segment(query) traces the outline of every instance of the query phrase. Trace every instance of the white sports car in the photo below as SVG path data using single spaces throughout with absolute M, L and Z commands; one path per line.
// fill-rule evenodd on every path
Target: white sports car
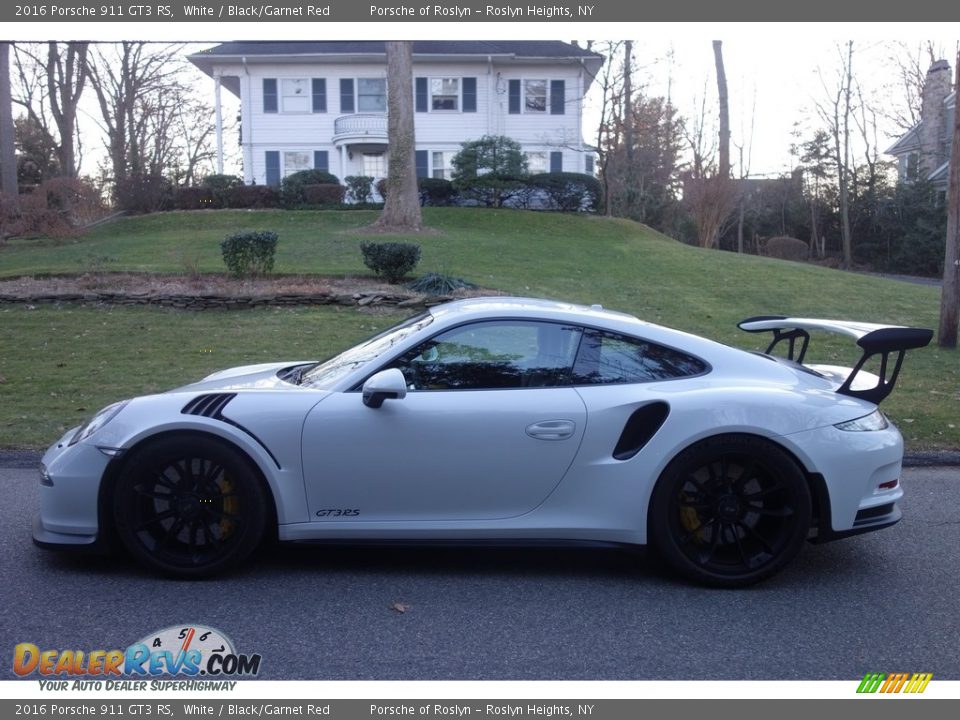
M 40 547 L 99 547 L 119 544 L 149 568 L 177 577 L 204 577 L 238 565 L 269 535 L 284 541 L 594 542 L 653 546 L 668 564 L 689 578 L 711 585 L 742 586 L 769 577 L 791 560 L 806 539 L 819 542 L 886 527 L 900 520 L 902 439 L 876 405 L 893 389 L 906 350 L 929 344 L 931 330 L 768 316 L 739 323 L 744 331 L 773 333 L 768 353 L 750 353 L 604 309 L 528 299 L 496 297 L 452 302 L 413 317 L 324 362 L 282 362 L 226 369 L 190 386 L 112 404 L 54 444 L 43 458 L 39 515 L 33 536 Z M 854 369 L 803 364 L 811 329 L 843 333 L 856 340 L 864 355 Z M 775 346 L 787 347 L 786 359 L 772 356 Z M 879 374 L 862 370 L 872 357 Z

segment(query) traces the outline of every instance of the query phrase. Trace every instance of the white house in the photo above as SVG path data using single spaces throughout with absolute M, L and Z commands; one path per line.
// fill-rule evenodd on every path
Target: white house
M 385 44 L 381 41 L 228 42 L 190 56 L 190 61 L 215 80 L 219 169 L 222 173 L 222 87 L 238 96 L 241 103 L 241 139 L 245 183 L 276 184 L 289 173 L 311 168 L 325 169 L 341 179 L 353 175 L 385 177 L 388 154 Z M 582 100 L 604 59 L 598 54 L 562 41 L 416 41 L 413 47 L 417 176 L 450 179 L 451 160 L 465 142 L 486 135 L 505 135 L 521 143 L 532 171 L 593 172 L 593 148 L 583 142 Z

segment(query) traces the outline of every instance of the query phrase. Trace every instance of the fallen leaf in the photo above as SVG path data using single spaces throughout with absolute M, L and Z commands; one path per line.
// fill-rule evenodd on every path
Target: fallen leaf
M 399 613 L 404 613 L 411 608 L 409 604 L 395 603 L 391 605 L 390 604 L 389 609 L 393 610 Z

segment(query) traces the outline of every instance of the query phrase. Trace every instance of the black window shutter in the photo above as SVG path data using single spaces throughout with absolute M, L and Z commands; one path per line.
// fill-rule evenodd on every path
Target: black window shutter
M 280 183 L 280 155 L 279 151 L 266 151 L 265 155 L 266 167 L 266 184 L 272 186 L 278 186 Z
M 263 109 L 264 113 L 278 113 L 278 100 L 277 79 L 273 78 L 265 78 L 263 81 Z
M 424 77 L 417 77 L 415 80 L 415 112 L 428 112 L 428 106 L 429 102 L 428 93 L 428 80 Z
M 326 82 L 324 78 L 312 78 L 312 111 L 315 113 L 323 113 L 327 112 L 326 86 Z
M 474 77 L 464 77 L 462 80 L 462 112 L 477 112 L 477 79 Z
M 354 86 L 353 79 L 340 79 L 340 109 L 341 113 L 354 113 Z
M 509 91 L 508 110 L 509 114 L 520 114 L 521 100 L 520 94 L 521 88 L 520 80 L 509 80 Z
M 562 172 L 563 166 L 563 155 L 562 151 L 550 151 L 550 172 Z
M 415 153 L 415 158 L 416 176 L 419 178 L 425 178 L 429 177 L 428 156 L 428 150 L 417 150 Z
M 324 150 L 325 151 L 314 151 L 314 169 L 321 170 L 325 172 L 329 172 L 329 152 Z
M 565 114 L 565 80 L 553 80 L 551 83 L 550 102 L 551 114 Z

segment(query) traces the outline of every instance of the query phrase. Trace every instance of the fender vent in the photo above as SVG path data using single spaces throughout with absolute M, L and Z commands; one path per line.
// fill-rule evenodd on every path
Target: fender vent
M 201 416 L 216 419 L 222 419 L 222 412 L 225 407 L 236 395 L 235 393 L 218 393 L 198 396 L 189 402 L 182 408 L 181 413 L 190 415 Z
M 666 402 L 658 401 L 643 406 L 634 411 L 626 423 L 621 435 L 613 452 L 613 457 L 618 460 L 627 460 L 635 456 L 647 443 L 659 429 L 669 414 L 669 407 Z

